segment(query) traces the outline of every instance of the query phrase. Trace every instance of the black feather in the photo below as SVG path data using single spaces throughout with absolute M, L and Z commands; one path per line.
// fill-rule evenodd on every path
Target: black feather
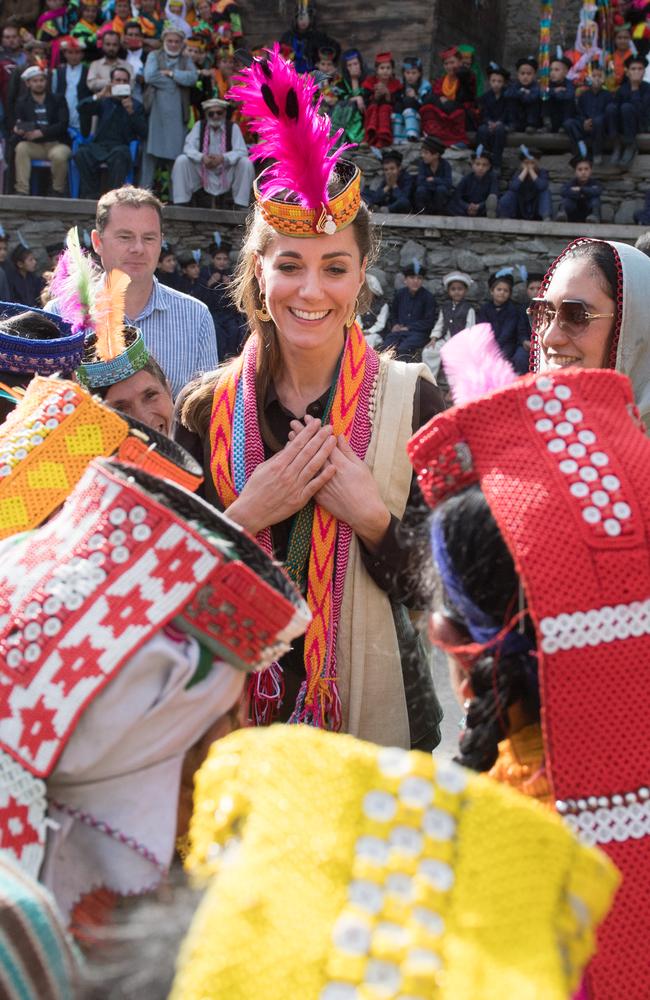
M 259 60 L 261 68 L 264 73 L 268 79 L 272 79 L 272 72 L 269 66 L 268 61 L 265 57 L 264 59 Z
M 275 117 L 279 118 L 280 112 L 272 91 L 268 84 L 263 84 L 261 88 L 262 97 L 269 108 Z
M 297 120 L 299 116 L 299 108 L 297 96 L 294 88 L 292 87 L 287 94 L 285 107 L 288 118 Z

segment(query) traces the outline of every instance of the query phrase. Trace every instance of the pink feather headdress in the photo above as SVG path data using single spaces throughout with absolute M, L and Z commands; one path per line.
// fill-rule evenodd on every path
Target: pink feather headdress
M 313 235 L 320 232 L 331 233 L 352 221 L 359 207 L 360 176 L 357 169 L 348 164 L 350 178 L 343 191 L 330 200 L 328 186 L 337 163 L 349 145 L 337 146 L 342 130 L 330 135 L 331 123 L 327 116 L 319 114 L 320 99 L 316 99 L 318 87 L 309 75 L 299 75 L 292 64 L 282 58 L 277 42 L 264 60 L 256 60 L 235 78 L 235 85 L 228 91 L 227 98 L 240 102 L 243 115 L 251 120 L 251 127 L 261 141 L 251 149 L 251 159 L 274 161 L 264 171 L 256 185 L 256 197 L 268 222 L 279 231 L 292 235 Z M 273 206 L 291 206 L 291 212 L 276 210 Z M 289 192 L 291 201 L 273 198 Z
M 502 354 L 496 341 L 493 329 L 489 323 L 482 323 L 465 329 L 454 336 L 442 347 L 440 355 L 451 390 L 454 403 L 460 406 L 511 383 L 517 378 L 517 374 L 510 363 Z

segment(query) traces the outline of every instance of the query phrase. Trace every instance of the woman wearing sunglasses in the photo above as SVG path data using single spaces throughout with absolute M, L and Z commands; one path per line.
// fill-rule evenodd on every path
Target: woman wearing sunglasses
M 637 249 L 622 243 L 581 238 L 571 243 L 550 266 L 537 297 L 531 301 L 529 312 L 532 327 L 531 348 L 531 367 L 533 371 L 551 371 L 566 367 L 611 368 L 627 375 L 632 382 L 636 403 L 644 422 L 650 426 L 650 324 L 646 307 L 650 288 L 650 258 Z

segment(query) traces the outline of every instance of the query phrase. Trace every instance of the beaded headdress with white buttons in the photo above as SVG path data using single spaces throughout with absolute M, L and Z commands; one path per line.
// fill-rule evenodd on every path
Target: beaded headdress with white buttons
M 45 837 L 45 792 L 42 781 L 49 777 L 88 704 L 112 681 L 141 646 L 167 625 L 198 640 L 208 665 L 219 659 L 244 672 L 259 670 L 284 654 L 294 638 L 304 632 L 310 617 L 306 604 L 279 566 L 237 525 L 178 485 L 114 460 L 93 459 L 59 512 L 40 528 L 5 546 L 0 561 L 0 804 L 0 846 L 37 874 Z
M 630 995 L 640 1000 L 650 992 L 650 975 L 639 975 L 638 956 L 650 932 L 647 902 L 650 892 L 650 739 L 644 726 L 635 722 L 650 717 L 650 690 L 642 677 L 650 655 L 650 442 L 639 419 L 629 380 L 612 370 L 567 369 L 522 377 L 511 384 L 438 415 L 412 438 L 408 451 L 427 503 L 433 507 L 473 483 L 479 484 L 517 569 L 537 638 L 537 660 L 547 772 L 559 810 L 586 843 L 601 845 L 624 874 L 615 906 L 601 933 L 599 950 L 589 972 L 596 996 L 615 995 L 622 981 L 630 984 Z

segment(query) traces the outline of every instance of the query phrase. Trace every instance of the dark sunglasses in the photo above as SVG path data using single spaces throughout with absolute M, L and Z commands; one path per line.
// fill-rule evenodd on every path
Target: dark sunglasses
M 207 118 L 212 118 L 221 117 L 225 115 L 225 110 L 215 110 L 207 112 Z
M 585 331 L 588 325 L 593 321 L 600 318 L 613 318 L 615 314 L 611 313 L 606 314 L 590 313 L 582 300 L 563 300 L 556 309 L 550 302 L 542 298 L 532 298 L 530 305 L 526 311 L 531 319 L 533 328 L 537 334 L 543 333 L 555 320 L 560 329 L 568 333 L 579 334 Z

